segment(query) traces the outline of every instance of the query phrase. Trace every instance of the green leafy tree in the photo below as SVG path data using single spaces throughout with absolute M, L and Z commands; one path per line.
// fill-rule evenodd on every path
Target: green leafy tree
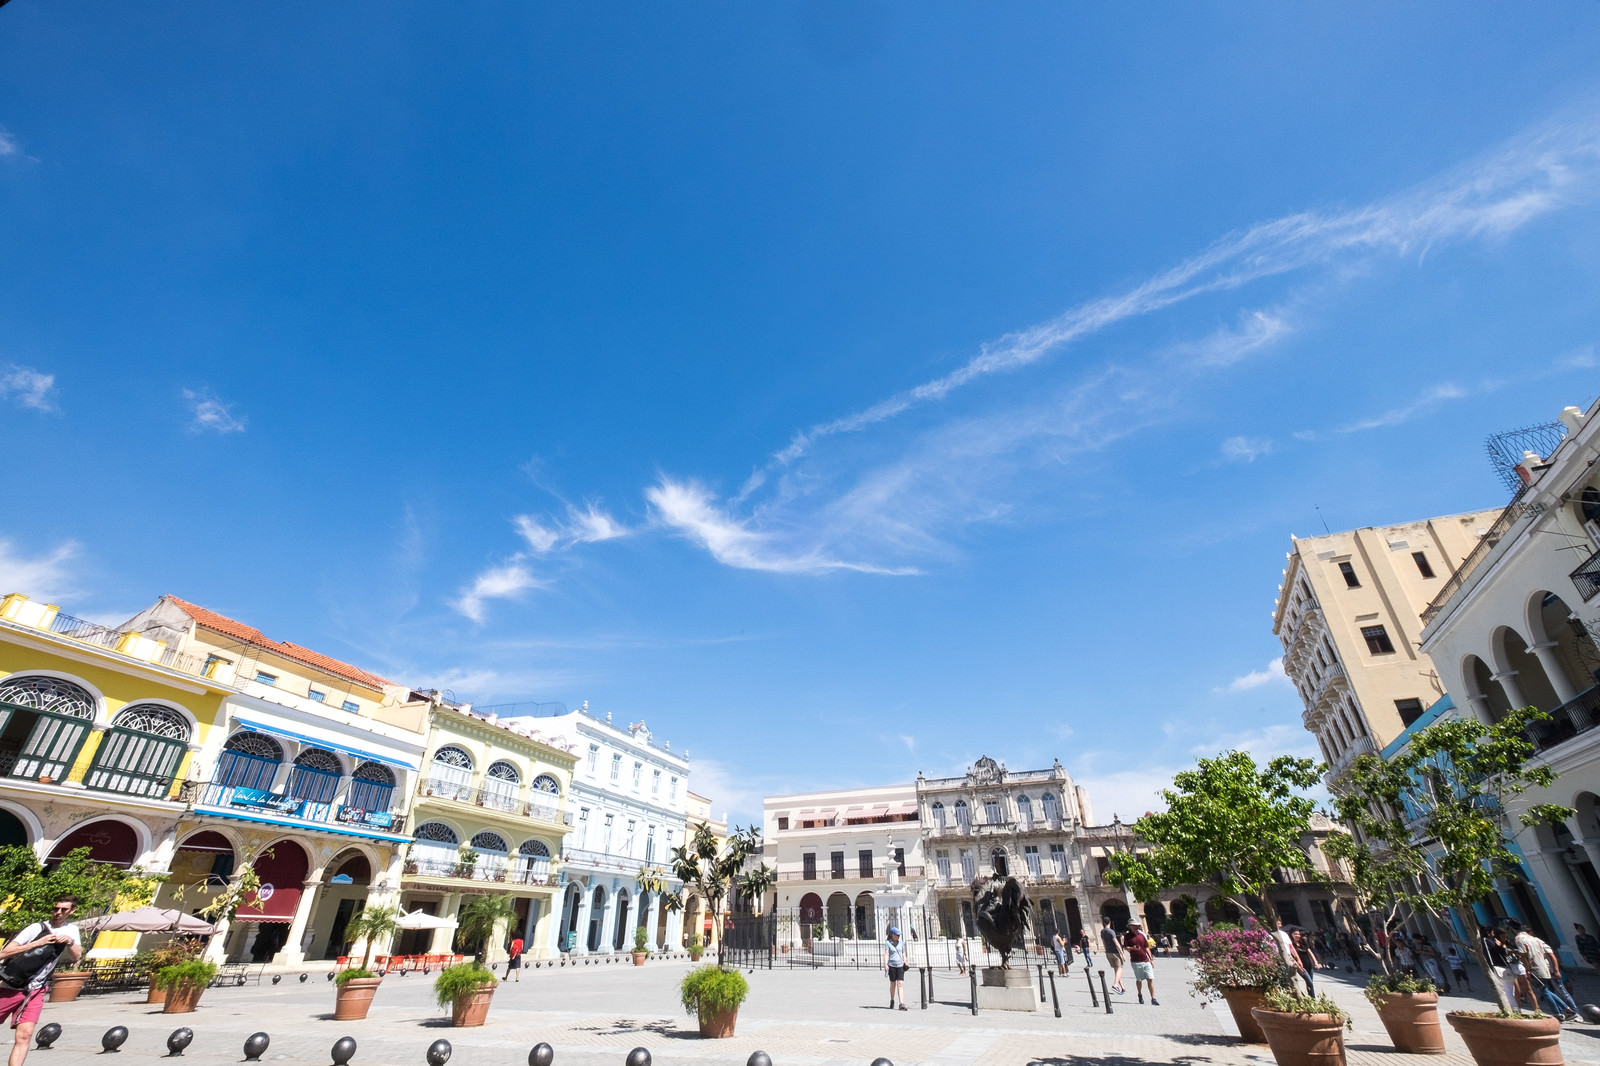
M 1319 767 L 1313 760 L 1279 755 L 1261 768 L 1249 754 L 1237 750 L 1198 760 L 1197 768 L 1175 774 L 1173 787 L 1162 791 L 1168 810 L 1144 815 L 1130 828 L 1150 847 L 1114 855 L 1106 880 L 1129 889 L 1142 902 L 1154 901 L 1162 890 L 1187 885 L 1211 884 L 1243 911 L 1271 922 L 1278 916 L 1265 892 L 1280 870 L 1299 870 L 1314 878 L 1318 876 L 1300 842 L 1310 831 L 1315 802 L 1301 793 L 1319 782 Z
M 702 822 L 695 827 L 689 840 L 671 851 L 672 874 L 683 886 L 678 892 L 669 891 L 666 876 L 654 871 L 641 878 L 641 888 L 661 895 L 668 910 L 677 912 L 683 909 L 686 893 L 697 894 L 704 901 L 707 916 L 718 931 L 718 966 L 723 965 L 724 953 L 722 916 L 725 907 L 735 893 L 748 896 L 748 876 L 743 872 L 747 861 L 760 846 L 760 831 L 753 826 L 735 830 L 719 848 L 717 839 L 708 824 Z
M 364 940 L 365 944 L 363 957 L 360 967 L 363 971 L 367 970 L 377 941 L 394 933 L 398 928 L 398 912 L 395 906 L 370 906 L 364 908 L 352 917 L 346 925 L 345 934 L 351 941 Z
M 0 932 L 9 937 L 34 922 L 49 918 L 55 900 L 70 895 L 78 899 L 77 917 L 87 917 L 147 905 L 165 876 L 145 874 L 137 868 L 125 869 L 92 860 L 89 847 L 72 850 L 47 872 L 32 849 L 24 845 L 0 846 Z
M 512 921 L 515 917 L 515 908 L 511 897 L 497 893 L 473 895 L 462 907 L 457 916 L 458 932 L 464 943 L 474 949 L 480 963 L 490 938 L 498 925 Z
M 1530 804 L 1513 820 L 1507 804 L 1532 788 L 1547 788 L 1557 776 L 1547 764 L 1528 765 L 1536 747 L 1528 737 L 1529 727 L 1550 717 L 1533 707 L 1511 710 L 1498 722 L 1488 726 L 1475 718 L 1448 718 L 1417 732 L 1404 751 L 1385 762 L 1373 755 L 1358 756 L 1348 771 L 1349 788 L 1335 800 L 1337 815 L 1360 832 L 1365 857 L 1353 849 L 1352 861 L 1367 863 L 1373 879 L 1391 878 L 1385 898 L 1405 902 L 1434 914 L 1453 912 L 1467 929 L 1477 928 L 1472 905 L 1494 893 L 1498 879 L 1524 877 L 1520 861 L 1510 845 L 1516 824 L 1529 827 L 1560 822 L 1572 815 L 1572 809 L 1554 804 Z M 1471 938 L 1473 951 L 1503 1013 L 1514 1013 L 1478 936 Z

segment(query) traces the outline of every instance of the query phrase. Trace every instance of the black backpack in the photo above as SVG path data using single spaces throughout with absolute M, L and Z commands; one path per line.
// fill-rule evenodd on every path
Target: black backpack
M 38 974 L 57 959 L 65 950 L 66 944 L 43 944 L 0 960 L 0 984 L 11 990 L 25 990 Z M 33 936 L 26 943 L 46 935 L 47 927 L 41 922 Z

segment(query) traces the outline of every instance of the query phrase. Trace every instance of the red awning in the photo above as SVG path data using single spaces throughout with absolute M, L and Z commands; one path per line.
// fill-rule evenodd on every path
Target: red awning
M 292 921 L 298 906 L 309 865 L 305 851 L 290 841 L 279 841 L 271 847 L 270 854 L 263 854 L 252 864 L 261 882 L 261 891 L 246 893 L 235 915 L 235 920 L 256 921 Z

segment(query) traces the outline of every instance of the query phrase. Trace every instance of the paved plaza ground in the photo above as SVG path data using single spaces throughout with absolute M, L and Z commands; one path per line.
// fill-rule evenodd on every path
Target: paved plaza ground
M 966 982 L 948 971 L 935 974 L 936 1002 L 920 1010 L 915 981 L 908 983 L 909 1012 L 889 1011 L 886 979 L 878 972 L 779 970 L 748 973 L 751 991 L 731 1040 L 702 1040 L 677 1003 L 676 985 L 689 963 L 654 959 L 642 968 L 619 964 L 528 970 L 519 984 L 501 985 L 484 1028 L 452 1030 L 431 997 L 431 979 L 419 974 L 386 978 L 367 1020 L 350 1023 L 332 1021 L 333 988 L 320 968 L 303 985 L 294 970 L 280 984 L 209 990 L 194 1015 L 163 1015 L 131 995 L 98 996 L 47 1006 L 44 1021 L 57 1021 L 65 1031 L 54 1049 L 34 1052 L 31 1066 L 86 1066 L 105 1029 L 118 1023 L 131 1029 L 118 1066 L 154 1066 L 172 1029 L 187 1024 L 197 1035 L 182 1060 L 190 1066 L 238 1064 L 244 1038 L 259 1029 L 273 1038 L 263 1062 L 327 1066 L 334 1040 L 349 1034 L 359 1043 L 353 1066 L 424 1066 L 427 1044 L 443 1036 L 455 1046 L 450 1066 L 524 1066 L 530 1047 L 541 1040 L 553 1045 L 557 1066 L 620 1066 L 633 1046 L 648 1047 L 657 1066 L 681 1063 L 743 1065 L 754 1050 L 766 1050 L 776 1066 L 866 1066 L 880 1055 L 900 1066 L 1075 1066 L 1180 1063 L 1186 1066 L 1271 1066 L 1268 1049 L 1239 1044 L 1226 1007 L 1204 1007 L 1186 992 L 1186 962 L 1165 958 L 1156 964 L 1161 1006 L 1138 1005 L 1130 995 L 1114 997 L 1113 1015 L 1091 1005 L 1081 965 L 1058 984 L 1063 1017 L 1056 1018 L 1047 1002 L 1038 1013 L 968 1012 Z M 1353 975 L 1327 973 L 1319 983 L 1355 1017 L 1347 1042 L 1351 1066 L 1469 1066 L 1470 1058 L 1447 1025 L 1447 1057 L 1396 1055 Z M 1600 1027 L 1579 1023 L 1565 1029 L 1562 1044 L 1568 1063 L 1600 1063 Z M 1600 980 L 1579 979 L 1580 1002 L 1600 1001 Z M 1441 1009 L 1483 1008 L 1483 1002 L 1448 996 Z

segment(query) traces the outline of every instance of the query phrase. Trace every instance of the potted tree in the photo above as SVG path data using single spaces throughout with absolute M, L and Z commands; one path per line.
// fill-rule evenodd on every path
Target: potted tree
M 692 935 L 687 945 L 687 949 L 692 962 L 698 962 L 702 956 L 704 949 L 704 944 L 698 934 Z
M 451 1008 L 451 1027 L 471 1027 L 484 1025 L 497 981 L 492 971 L 482 965 L 478 959 L 442 968 L 433 985 L 438 1006 Z
M 1437 1010 L 1438 994 L 1431 979 L 1415 977 L 1404 973 L 1375 973 L 1370 978 L 1365 994 L 1374 1007 L 1397 1051 L 1414 1054 L 1446 1054 Z
M 1264 1032 L 1278 1066 L 1345 1066 L 1344 1029 L 1350 1024 L 1348 1016 L 1327 996 L 1309 996 L 1280 985 L 1266 992 L 1263 1004 L 1252 1009 L 1251 1014 Z
M 189 1013 L 195 1010 L 203 992 L 215 977 L 217 972 L 216 964 L 198 959 L 192 959 L 163 967 L 157 974 L 157 984 L 165 993 L 163 1013 Z
M 1263 1006 L 1268 992 L 1284 985 L 1286 974 L 1282 959 L 1270 935 L 1263 930 L 1218 925 L 1194 938 L 1192 945 L 1195 973 L 1193 990 L 1205 1000 L 1220 998 L 1226 1001 L 1245 1043 L 1268 1044 L 1267 1034 L 1253 1016 L 1253 1009 Z
M 686 1012 L 697 1017 L 700 1036 L 707 1038 L 733 1037 L 735 1031 L 738 1009 L 748 994 L 748 984 L 744 976 L 735 970 L 726 970 L 716 964 L 692 969 L 682 980 L 680 986 L 681 1001 Z
M 335 976 L 336 987 L 335 1020 L 358 1020 L 367 1017 L 375 993 L 383 978 L 369 969 L 371 957 L 376 943 L 380 938 L 391 936 L 397 929 L 398 910 L 392 906 L 365 907 L 346 924 L 345 936 L 365 942 L 363 956 L 359 966 L 347 968 Z
M 1403 750 L 1386 761 L 1369 754 L 1358 757 L 1348 770 L 1348 786 L 1335 801 L 1339 818 L 1358 829 L 1363 841 L 1342 847 L 1359 861 L 1401 869 L 1432 868 L 1394 889 L 1401 900 L 1434 914 L 1452 912 L 1466 929 L 1478 928 L 1472 905 L 1493 893 L 1499 879 L 1523 879 L 1518 853 L 1511 849 L 1512 827 L 1554 824 L 1572 816 L 1572 809 L 1552 804 L 1530 804 L 1513 817 L 1509 805 L 1531 788 L 1547 788 L 1557 776 L 1547 764 L 1529 765 L 1536 747 L 1528 737 L 1532 727 L 1550 716 L 1532 707 L 1512 710 L 1490 726 L 1473 717 L 1443 719 L 1417 732 Z M 1516 1010 L 1496 977 L 1480 938 L 1474 937 L 1470 946 L 1500 1009 L 1492 1012 L 1453 1012 L 1446 1017 L 1481 1066 L 1559 1061 L 1559 1018 Z
M 648 934 L 645 927 L 641 926 L 636 929 L 633 948 L 631 954 L 634 966 L 643 966 L 649 954 L 648 945 Z
M 140 953 L 135 959 L 136 964 L 149 973 L 146 1004 L 164 1005 L 167 991 L 158 985 L 157 976 L 162 969 L 192 960 L 199 956 L 202 944 L 197 940 L 185 937 L 175 937 L 159 947 Z

